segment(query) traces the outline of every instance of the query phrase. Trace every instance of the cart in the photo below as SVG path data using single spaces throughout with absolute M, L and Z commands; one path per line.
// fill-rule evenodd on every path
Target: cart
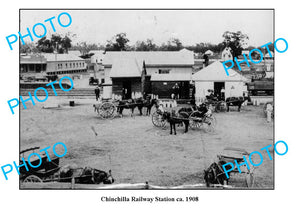
M 41 147 L 31 147 L 33 148 L 26 149 L 20 152 L 20 156 L 23 158 L 20 158 L 20 165 L 24 164 L 24 160 L 27 167 L 28 167 L 28 172 L 25 167 L 23 167 L 19 168 L 20 174 L 20 181 L 24 183 L 31 182 L 43 182 L 47 180 L 51 179 L 55 177 L 55 173 L 60 170 L 59 163 L 59 157 L 57 157 L 53 155 L 50 156 L 50 162 L 46 154 L 42 155 L 41 156 L 42 161 L 40 165 L 40 159 L 38 158 L 34 159 L 32 157 L 30 161 L 31 165 L 26 161 L 26 160 L 31 150 L 33 154 L 35 150 L 36 150 L 40 148 Z M 37 167 L 30 167 L 32 166 L 30 165 L 36 166 L 39 166 Z
M 234 164 L 235 168 L 229 173 L 240 173 L 236 166 L 235 161 L 236 160 L 239 164 L 245 161 L 243 157 L 244 156 L 249 158 L 249 154 L 246 150 L 237 148 L 226 147 L 221 154 L 217 155 L 217 157 L 219 160 L 219 162 L 223 162 L 228 163 L 230 162 Z M 251 166 L 250 171 L 245 165 L 241 165 L 243 166 L 240 166 L 241 172 L 241 174 L 244 174 L 247 187 L 253 187 L 254 183 L 254 168 L 252 167 Z M 223 173 L 225 173 L 224 170 Z
M 159 108 L 154 112 L 152 113 L 151 118 L 152 122 L 154 126 L 164 128 L 166 127 L 166 123 L 167 123 L 166 119 L 163 118 L 163 110 L 162 112 Z
M 99 110 L 99 116 L 103 119 L 110 119 L 114 118 L 116 109 L 116 107 L 113 101 L 105 100 L 104 99 L 100 105 Z
M 196 129 L 205 128 L 207 131 L 212 132 L 215 128 L 217 122 L 210 109 L 202 116 L 201 117 L 201 112 L 197 110 L 193 111 L 189 116 L 190 123 L 190 127 L 193 129 Z

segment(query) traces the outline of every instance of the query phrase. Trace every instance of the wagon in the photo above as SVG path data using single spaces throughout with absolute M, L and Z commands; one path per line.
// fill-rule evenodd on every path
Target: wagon
M 156 111 L 152 113 L 151 118 L 153 125 L 157 127 L 161 127 L 163 128 L 165 127 L 167 122 L 166 119 L 163 118 L 163 112 L 159 109 L 156 110 Z
M 192 129 L 199 129 L 203 128 L 208 129 L 206 130 L 210 132 L 213 131 L 216 125 L 216 119 L 213 115 L 210 109 L 209 111 L 203 115 L 205 116 L 201 116 L 201 112 L 197 110 L 193 110 L 192 107 L 189 112 L 179 110 L 182 117 L 188 117 L 187 119 L 190 121 L 189 124 Z M 154 126 L 158 127 L 165 128 L 167 121 L 163 117 L 163 112 L 162 110 L 158 108 L 155 112 L 152 113 L 151 119 Z M 186 118 L 181 118 L 182 120 Z
M 237 168 L 235 163 L 235 159 L 239 164 L 245 161 L 243 157 L 244 156 L 249 158 L 249 154 L 246 150 L 237 148 L 226 147 L 221 154 L 217 155 L 217 159 L 218 157 L 219 161 L 223 161 L 227 163 L 231 162 L 232 163 L 233 163 L 235 167 L 230 173 L 240 173 Z M 243 166 L 240 166 L 241 172 L 241 174 L 244 174 L 247 187 L 253 187 L 254 183 L 254 168 L 252 167 L 251 166 L 250 171 L 245 165 L 241 165 Z
M 207 113 L 206 112 L 202 118 L 201 113 L 201 112 L 196 110 L 192 112 L 189 116 L 190 123 L 190 127 L 193 129 L 199 129 L 204 127 L 204 128 L 210 132 L 214 130 L 215 127 L 217 122 L 215 117 L 213 115 L 210 109 L 209 109 Z
M 20 174 L 20 181 L 25 183 L 28 182 L 42 182 L 46 180 L 54 178 L 54 174 L 60 169 L 59 164 L 59 157 L 52 155 L 50 157 L 50 162 L 46 154 L 40 156 L 42 160 L 41 163 L 39 158 L 34 159 L 33 157 L 30 159 L 31 166 L 29 163 L 28 160 L 26 160 L 29 154 L 28 154 L 31 150 L 33 154 L 35 150 L 41 148 L 39 147 L 31 147 L 33 148 L 26 149 L 20 152 L 20 156 L 23 158 L 20 158 L 20 165 L 24 164 L 24 160 L 26 165 L 28 168 L 28 172 L 25 167 L 21 167 L 19 168 Z M 37 167 L 30 167 L 33 166 L 39 166 Z
M 123 101 L 115 100 L 105 99 L 98 105 L 97 106 L 98 109 L 97 109 L 99 116 L 103 119 L 111 119 L 115 117 L 115 112 L 119 112 L 123 110 L 124 108 L 129 109 L 135 108 L 136 107 L 142 105 L 144 100 L 143 99 L 127 100 L 121 100 Z M 122 105 L 118 104 L 122 101 Z M 142 110 L 144 108 L 143 106 Z
M 109 101 L 105 100 L 107 101 L 103 101 L 100 105 L 99 112 L 99 116 L 104 119 L 114 118 L 114 112 L 116 111 L 116 107 L 114 103 L 115 102 Z
M 213 99 L 207 99 L 205 103 L 210 107 L 208 108 L 212 108 L 213 111 L 218 112 L 225 112 L 227 110 L 227 106 L 226 102 L 222 100 L 218 100 L 215 98 Z

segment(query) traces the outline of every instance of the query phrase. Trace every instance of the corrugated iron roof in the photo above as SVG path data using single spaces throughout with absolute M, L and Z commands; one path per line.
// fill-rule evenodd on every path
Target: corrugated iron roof
M 106 52 L 106 53 L 103 60 L 103 64 L 107 66 L 111 65 L 113 64 L 115 60 L 126 59 L 135 59 L 139 65 L 140 67 L 145 60 L 146 66 L 192 66 L 194 63 L 194 59 L 193 54 L 192 52 L 168 51 L 148 51 L 144 52 L 134 51 L 123 51 L 119 52 L 115 51 L 113 52 Z
M 109 75 L 111 78 L 130 77 L 141 77 L 141 69 L 136 60 L 132 58 L 120 58 L 122 59 L 115 60 L 112 65 L 112 68 Z
M 198 81 L 247 81 L 247 79 L 236 71 L 231 69 L 228 70 L 229 75 L 228 77 L 222 63 L 218 61 L 215 61 L 215 62 L 202 69 L 195 73 L 192 77 L 193 80 Z
M 60 54 L 46 53 L 41 54 L 47 59 L 47 62 L 62 61 L 83 61 L 85 60 L 73 54 Z
M 34 54 L 35 55 L 30 55 L 20 56 L 20 63 L 23 64 L 46 64 L 46 58 L 40 55 Z

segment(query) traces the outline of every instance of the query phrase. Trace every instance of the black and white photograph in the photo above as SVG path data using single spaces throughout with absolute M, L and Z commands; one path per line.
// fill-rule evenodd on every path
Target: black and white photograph
M 22 1 L 4 2 L 0 15 L 1 78 L 0 93 L 1 146 L 0 151 L 0 217 L 44 218 L 63 217 L 155 218 L 166 217 L 176 218 L 203 217 L 297 217 L 299 187 L 298 163 L 300 150 L 298 141 L 299 105 L 297 89 L 300 77 L 298 72 L 299 44 L 299 8 L 294 2 L 221 0 L 209 1 L 137 1 L 133 0 L 91 1 Z
M 20 9 L 20 32 L 25 34 L 28 27 L 32 35 L 22 38 L 26 44 L 20 43 L 19 60 L 20 94 L 22 98 L 19 103 L 20 121 L 20 163 L 29 167 L 20 167 L 20 189 L 231 189 L 274 189 L 274 166 L 275 152 L 273 147 L 263 150 L 262 148 L 274 143 L 274 9 L 164 10 L 98 10 L 94 9 L 56 10 Z

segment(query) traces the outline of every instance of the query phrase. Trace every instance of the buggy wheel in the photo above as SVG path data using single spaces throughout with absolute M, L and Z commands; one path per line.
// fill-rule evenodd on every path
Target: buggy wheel
M 202 114 L 198 111 L 194 111 L 189 117 L 190 121 L 190 127 L 193 129 L 197 129 L 201 128 L 202 124 L 202 119 L 200 115 Z
M 217 103 L 215 109 L 216 112 L 223 112 L 227 111 L 227 106 L 225 101 L 221 101 Z
M 106 119 L 115 117 L 114 116 L 115 107 L 114 104 L 113 104 L 109 102 L 104 102 L 100 107 L 100 114 L 101 118 Z
M 38 176 L 32 175 L 30 175 L 26 177 L 23 181 L 23 183 L 42 183 L 43 182 Z
M 213 132 L 215 130 L 216 124 L 217 122 L 215 117 L 211 115 L 212 116 L 206 117 L 204 118 L 203 123 L 204 125 L 205 123 L 205 127 L 208 132 Z
M 166 126 L 166 120 L 163 119 L 161 114 L 159 114 L 156 110 L 153 114 L 152 112 L 152 122 L 154 126 L 158 127 L 162 127 L 162 128 Z

